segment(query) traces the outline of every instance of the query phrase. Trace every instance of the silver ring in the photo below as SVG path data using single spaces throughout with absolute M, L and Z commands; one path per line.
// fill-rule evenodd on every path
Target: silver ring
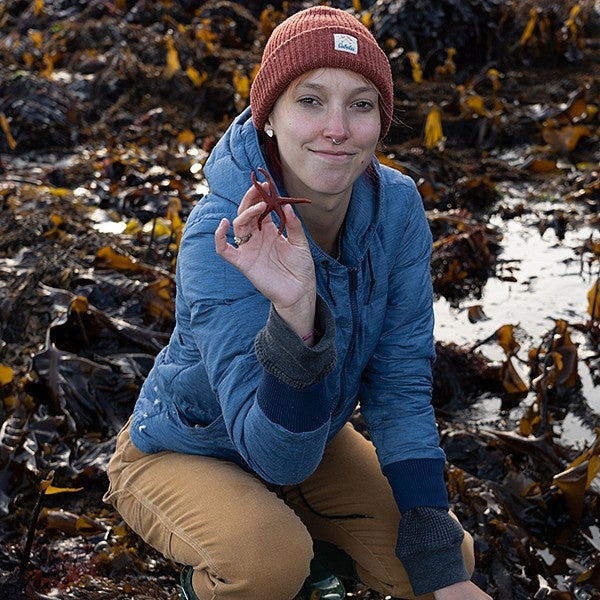
M 252 235 L 252 233 L 250 233 L 242 237 L 234 236 L 234 241 L 235 243 L 238 247 L 247 242 L 251 239 Z
M 339 141 L 333 138 L 332 137 L 332 141 L 333 145 L 341 145 L 342 141 Z

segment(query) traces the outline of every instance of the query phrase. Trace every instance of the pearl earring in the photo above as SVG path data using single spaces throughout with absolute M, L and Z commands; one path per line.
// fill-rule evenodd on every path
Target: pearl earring
M 271 129 L 266 129 L 265 132 L 268 137 L 271 138 L 274 136 L 274 131 Z

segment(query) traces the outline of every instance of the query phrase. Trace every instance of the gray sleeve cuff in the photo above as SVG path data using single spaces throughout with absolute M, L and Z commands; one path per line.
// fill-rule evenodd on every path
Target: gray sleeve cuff
M 400 521 L 396 550 L 396 554 L 402 562 L 406 570 L 415 595 L 427 594 L 458 582 L 468 580 L 470 576 L 465 566 L 461 548 L 464 532 L 460 524 L 443 509 L 428 507 L 419 507 L 410 510 L 403 514 Z
M 317 295 L 315 322 L 315 328 L 318 332 L 317 343 L 312 347 L 306 346 L 296 333 L 291 330 L 272 307 L 266 325 L 258 334 L 255 340 L 255 350 L 257 358 L 265 370 L 293 388 L 300 389 L 314 384 L 322 379 L 334 369 L 336 362 L 335 333 L 335 323 L 332 313 L 325 301 Z

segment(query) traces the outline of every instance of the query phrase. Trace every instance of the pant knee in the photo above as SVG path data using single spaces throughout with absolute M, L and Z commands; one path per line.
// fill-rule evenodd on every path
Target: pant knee
M 214 600 L 263 600 L 267 598 L 274 600 L 290 600 L 295 597 L 309 573 L 310 562 L 313 555 L 313 544 L 309 533 L 303 526 L 291 531 L 287 528 L 284 535 L 277 527 L 272 526 L 266 531 L 256 532 L 252 535 L 240 536 L 228 559 L 218 566 L 217 570 L 208 569 L 205 565 L 196 569 L 193 579 L 194 588 L 199 598 L 214 598 Z
M 264 547 L 257 560 L 262 562 L 261 578 L 262 582 L 257 585 L 257 593 L 256 598 L 278 598 L 282 600 L 294 598 L 308 576 L 310 569 L 310 563 L 313 556 L 313 542 L 308 532 L 304 529 L 301 534 L 295 535 L 294 539 L 280 540 L 281 544 L 275 544 L 269 547 Z M 272 589 L 271 595 L 260 594 L 260 587 Z M 249 576 L 251 584 L 255 585 L 250 572 Z

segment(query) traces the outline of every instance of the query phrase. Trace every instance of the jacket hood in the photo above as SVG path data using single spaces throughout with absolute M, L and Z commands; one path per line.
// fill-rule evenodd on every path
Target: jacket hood
M 261 151 L 257 132 L 252 122 L 250 108 L 246 108 L 243 112 L 239 114 L 227 129 L 225 133 L 213 149 L 204 167 L 204 172 L 210 192 L 233 202 L 238 206 L 251 183 L 251 172 L 258 167 L 266 167 L 264 158 Z

